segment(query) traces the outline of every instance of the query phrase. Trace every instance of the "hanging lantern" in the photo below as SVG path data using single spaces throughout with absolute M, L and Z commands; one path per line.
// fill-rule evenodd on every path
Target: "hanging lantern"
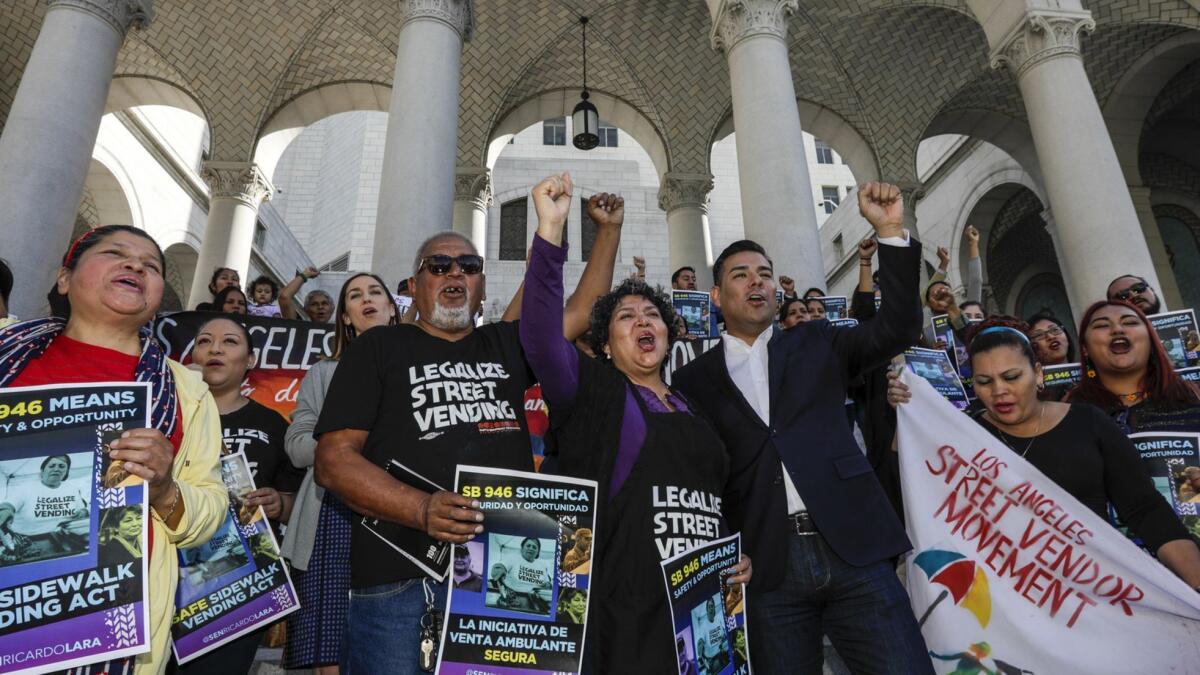
M 587 52 L 586 29 L 588 17 L 580 17 L 583 45 L 583 87 L 580 101 L 575 107 L 572 114 L 572 120 L 574 133 L 573 145 L 580 150 L 591 150 L 599 145 L 599 115 L 597 109 L 589 100 L 589 93 L 587 85 Z

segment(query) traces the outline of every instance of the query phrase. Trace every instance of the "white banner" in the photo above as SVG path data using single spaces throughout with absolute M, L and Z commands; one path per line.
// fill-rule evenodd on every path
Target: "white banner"
M 898 425 L 900 463 L 908 532 L 915 548 L 906 561 L 909 595 L 938 673 L 992 672 L 1007 675 L 1081 673 L 1200 673 L 1200 595 L 1126 539 L 1123 535 L 950 404 L 923 379 L 905 373 L 913 400 L 900 407 Z

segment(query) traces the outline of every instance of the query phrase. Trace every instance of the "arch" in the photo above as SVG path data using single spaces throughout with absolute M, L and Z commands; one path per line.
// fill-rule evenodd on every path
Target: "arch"
M 96 212 L 97 223 L 101 225 L 118 224 L 131 225 L 140 229 L 145 229 L 141 206 L 133 186 L 134 182 L 124 168 L 119 159 L 106 148 L 96 145 L 85 181 L 85 187 L 91 196 Z
M 823 141 L 839 154 L 859 183 L 878 180 L 881 172 L 876 155 L 872 147 L 857 129 L 838 113 L 817 103 L 804 99 L 797 99 L 801 128 L 806 132 Z M 710 139 L 708 157 L 711 163 L 712 146 L 735 131 L 731 104 Z
M 1200 31 L 1185 31 L 1150 48 L 1128 67 L 1118 80 L 1104 104 L 1102 111 L 1127 183 L 1131 185 L 1142 185 L 1142 179 L 1139 167 L 1139 159 L 1144 123 L 1157 97 L 1170 80 L 1189 64 L 1200 57 Z
M 174 84 L 162 79 L 140 75 L 115 75 L 112 81 L 105 107 L 105 114 L 119 112 L 145 106 L 166 106 L 189 112 L 203 121 L 203 130 L 200 142 L 202 152 L 211 152 L 212 130 L 211 118 L 196 96 Z
M 391 86 L 375 82 L 344 81 L 325 84 L 305 91 L 289 99 L 267 117 L 257 133 L 253 160 L 267 176 L 271 176 L 288 145 L 309 126 L 332 115 L 355 111 L 369 111 L 388 112 L 390 108 Z
M 1038 187 L 1034 190 L 1040 196 L 1044 196 L 1044 183 L 1031 132 L 1026 122 L 996 111 L 975 109 L 941 110 L 930 122 L 921 136 L 922 140 L 945 134 L 963 135 L 982 140 L 1003 150 L 1020 165 Z
M 1008 295 L 1008 303 L 1004 311 L 1008 314 L 1024 320 L 1037 313 L 1045 311 L 1059 318 L 1066 323 L 1073 342 L 1077 342 L 1073 315 L 1060 271 L 1044 264 L 1035 264 L 1024 269 L 1013 282 L 1012 289 Z M 1030 306 L 1031 303 L 1040 303 L 1037 307 Z
M 963 200 L 953 222 L 949 242 L 959 242 L 958 255 L 952 258 L 952 264 L 957 265 L 957 269 L 950 269 L 951 278 L 964 280 L 969 252 L 968 244 L 963 236 L 967 225 L 974 225 L 980 233 L 980 245 L 983 268 L 983 284 L 989 283 L 986 259 L 991 228 L 1004 205 L 1023 188 L 1032 191 L 1043 205 L 1047 202 L 1029 174 L 1016 166 L 999 168 L 973 182 L 974 188 Z
M 169 298 L 164 293 L 163 306 L 163 311 L 182 309 L 181 298 L 187 298 L 193 278 L 198 257 L 198 249 L 189 244 L 180 242 L 172 244 L 164 250 L 167 260 L 166 282 L 168 287 L 173 294 L 176 307 L 167 307 Z
M 501 153 L 512 136 L 532 125 L 550 118 L 570 116 L 578 100 L 578 89 L 560 89 L 543 92 L 525 100 L 498 117 L 489 134 L 484 165 L 489 169 L 493 168 Z M 670 152 L 664 136 L 647 115 L 635 106 L 616 96 L 595 89 L 589 90 L 591 102 L 600 110 L 602 119 L 626 132 L 647 152 L 660 177 L 671 170 Z

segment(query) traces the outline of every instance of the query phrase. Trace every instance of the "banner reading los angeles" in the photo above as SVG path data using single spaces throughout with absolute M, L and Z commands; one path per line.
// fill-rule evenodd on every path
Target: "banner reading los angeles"
M 671 610 L 680 675 L 703 673 L 714 675 L 747 675 L 751 673 L 745 611 L 746 604 L 744 584 L 729 585 L 725 583 L 728 572 L 740 559 L 740 533 L 692 549 L 661 562 Z
M 229 507 L 225 521 L 209 541 L 200 547 L 179 550 L 179 576 L 172 627 L 173 646 L 177 662 L 183 664 L 299 609 L 299 603 L 286 565 L 281 557 L 263 508 L 244 504 L 245 496 L 256 489 L 245 454 L 241 451 L 221 456 L 222 479 L 229 495 Z
M 243 394 L 289 418 L 295 405 L 301 382 L 308 369 L 320 359 L 331 354 L 335 332 L 333 325 L 253 316 L 238 317 L 248 329 L 257 358 L 256 366 L 248 374 L 242 388 Z M 222 315 L 214 313 L 189 311 L 167 315 L 159 319 L 155 327 L 155 333 L 172 358 L 186 364 L 191 363 L 191 354 L 197 332 L 204 323 Z
M 587 480 L 459 465 L 455 485 L 460 494 L 479 501 L 484 515 L 484 531 L 467 544 L 455 547 L 437 672 L 443 675 L 537 675 L 545 673 L 579 673 L 583 651 L 596 514 L 596 482 Z
M 907 530 L 915 548 L 907 560 L 909 594 L 937 672 L 1160 674 L 1194 672 L 1200 661 L 1200 596 L 1109 524 L 939 396 L 925 380 L 905 374 L 913 399 L 898 409 L 899 456 Z
M 0 673 L 43 673 L 149 651 L 146 575 L 146 488 L 143 480 L 128 473 L 110 459 L 108 444 L 127 430 L 150 427 L 149 383 L 99 383 L 0 389 L 0 506 Z

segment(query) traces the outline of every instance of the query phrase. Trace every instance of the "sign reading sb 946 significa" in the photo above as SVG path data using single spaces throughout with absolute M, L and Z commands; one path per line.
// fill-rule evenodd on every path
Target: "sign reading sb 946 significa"
M 457 492 L 481 503 L 484 531 L 466 544 L 455 547 L 437 672 L 446 675 L 485 673 L 496 675 L 533 675 L 543 673 L 579 673 L 589 598 L 594 525 L 596 521 L 596 481 L 459 465 L 456 480 Z
M 130 474 L 109 458 L 109 444 L 125 431 L 149 427 L 149 383 L 98 383 L 0 389 L 0 564 L 0 673 L 44 673 L 149 651 L 146 562 L 147 491 L 143 480 Z

